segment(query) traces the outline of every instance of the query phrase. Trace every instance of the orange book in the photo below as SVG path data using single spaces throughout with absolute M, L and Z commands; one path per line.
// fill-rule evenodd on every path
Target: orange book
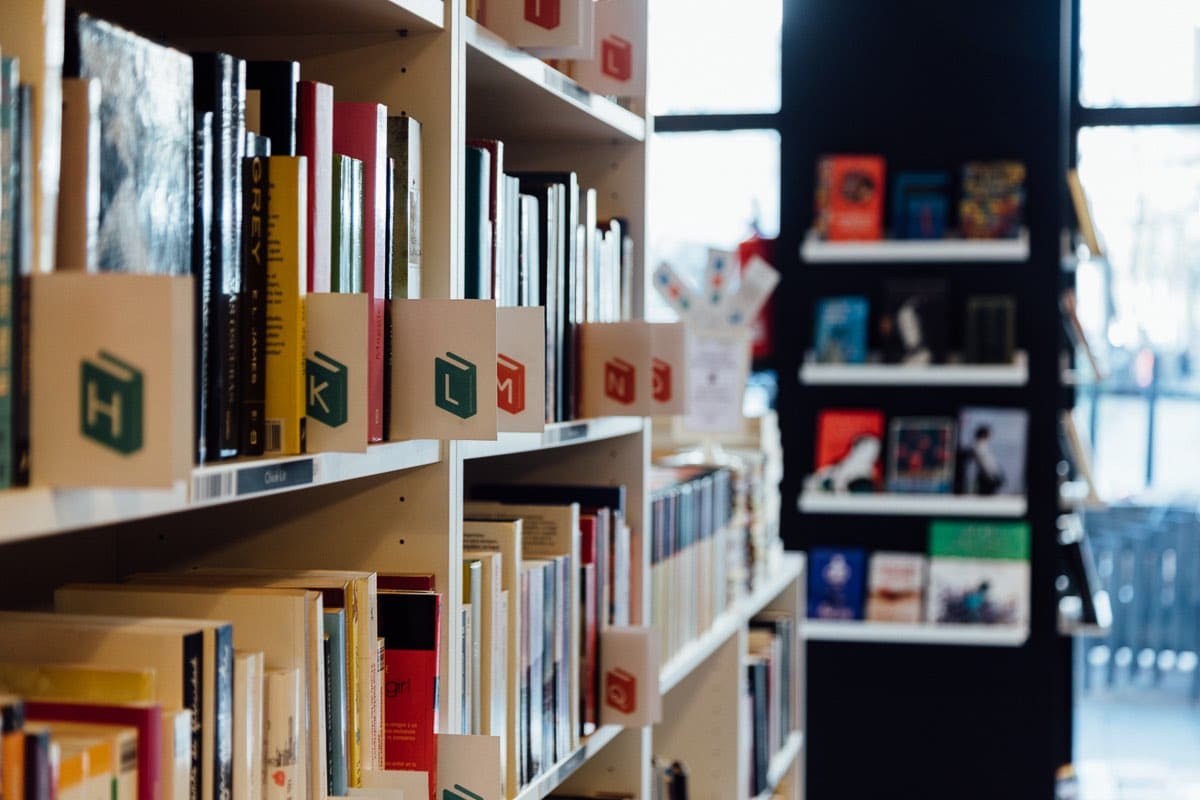
M 885 161 L 881 156 L 861 155 L 837 155 L 822 157 L 818 163 L 817 222 L 818 230 L 827 241 L 880 240 L 883 234 L 883 208 L 885 189 Z
M 7 800 L 23 800 L 25 791 L 24 758 L 24 704 L 20 699 L 9 695 L 0 695 L 0 795 Z
M 881 458 L 883 449 L 884 416 L 880 411 L 861 409 L 826 409 L 818 415 L 816 466 L 815 476 L 821 489 L 829 491 L 878 491 L 882 476 Z

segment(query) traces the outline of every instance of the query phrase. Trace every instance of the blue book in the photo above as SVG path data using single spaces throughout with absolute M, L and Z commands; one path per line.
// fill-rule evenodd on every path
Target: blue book
M 327 792 L 332 796 L 345 796 L 348 790 L 347 732 L 348 728 L 346 654 L 346 618 L 344 609 L 324 609 L 325 697 L 326 719 Z
M 809 618 L 837 620 L 853 620 L 862 619 L 864 615 L 864 596 L 866 572 L 866 554 L 862 548 L 812 548 L 809 553 L 808 596 L 808 614 Z
M 846 296 L 821 299 L 817 306 L 814 348 L 816 361 L 820 363 L 864 363 L 867 359 L 867 336 L 869 305 L 867 298 L 860 296 Z

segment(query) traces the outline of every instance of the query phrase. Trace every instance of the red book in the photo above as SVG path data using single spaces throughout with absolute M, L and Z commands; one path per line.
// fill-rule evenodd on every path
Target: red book
M 389 574 L 379 573 L 377 577 L 377 591 L 398 591 L 402 592 L 423 591 L 432 591 L 436 590 L 435 581 L 435 575 L 431 573 L 409 573 Z
M 883 157 L 862 155 L 839 155 L 821 157 L 818 166 L 818 228 L 828 241 L 877 240 L 882 238 L 883 226 L 883 207 L 885 187 L 885 163 Z
M 54 722 L 76 722 L 133 727 L 137 731 L 138 753 L 138 798 L 160 798 L 161 706 L 152 704 L 132 704 L 110 705 L 62 701 L 28 700 L 25 704 L 26 718 L 33 721 Z
M 436 790 L 440 617 L 440 595 L 432 592 L 380 592 L 377 597 L 378 634 L 384 641 L 385 680 L 384 701 L 384 770 L 427 771 L 430 800 L 435 800 Z
M 297 154 L 307 157 L 308 179 L 308 239 L 307 248 L 309 256 L 307 289 L 309 293 L 331 291 L 331 275 L 332 165 L 333 161 L 334 95 L 332 86 L 314 81 L 300 81 L 297 86 Z
M 582 735 L 589 735 L 594 732 L 598 724 L 599 683 L 597 679 L 599 658 L 599 611 L 600 603 L 599 566 L 597 558 L 597 519 L 595 515 L 580 515 L 580 539 L 579 548 L 581 567 L 581 632 L 581 717 L 583 725 Z
M 384 367 L 388 343 L 385 336 L 385 320 L 388 312 L 387 249 L 387 107 L 374 103 L 335 102 L 334 108 L 333 148 L 336 152 L 361 160 L 363 164 L 363 289 L 370 299 L 368 379 L 368 441 L 382 442 L 384 433 Z
M 820 412 L 818 419 L 816 463 L 816 478 L 821 488 L 830 491 L 878 491 L 882 478 L 881 458 L 883 450 L 884 415 L 876 410 L 848 409 L 831 409 Z
M 773 295 L 760 310 L 752 326 L 752 357 L 756 362 L 770 359 L 774 353 L 774 335 L 775 301 Z M 739 244 L 737 252 L 740 268 L 744 272 L 755 255 L 772 265 L 776 263 L 774 254 L 776 239 L 764 238 L 756 234 Z

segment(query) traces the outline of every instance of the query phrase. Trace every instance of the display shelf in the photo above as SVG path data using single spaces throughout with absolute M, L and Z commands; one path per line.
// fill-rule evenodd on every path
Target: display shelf
M 809 231 L 801 247 L 801 257 L 808 263 L 922 263 L 1023 262 L 1029 259 L 1029 233 L 1023 228 L 1020 236 L 1013 239 L 981 240 L 954 239 L 936 240 L 897 240 L 833 242 L 821 240 L 814 231 Z
M 841 494 L 805 491 L 798 498 L 798 509 L 804 513 L 850 515 L 908 515 L 990 517 L 1022 517 L 1026 514 L 1027 502 L 1025 496 L 978 496 L 943 494 L 853 493 Z
M 807 619 L 802 626 L 804 638 L 810 641 L 914 644 L 999 647 L 1020 647 L 1028 639 L 1028 626 L 996 626 L 957 624 L 914 624 L 853 621 L 832 621 Z
M 541 450 L 598 441 L 615 437 L 640 433 L 645 425 L 641 417 L 608 417 L 549 424 L 542 433 L 502 433 L 496 441 L 471 441 L 462 443 L 461 450 L 464 459 L 479 459 Z
M 375 444 L 364 453 L 326 453 L 280 458 L 248 458 L 194 468 L 190 481 L 161 489 L 56 489 L 37 487 L 0 491 L 0 544 L 87 527 L 113 524 L 241 499 L 279 493 L 317 485 L 334 483 L 437 463 L 442 455 L 440 443 L 431 439 Z
M 465 19 L 464 33 L 466 45 L 467 132 L 504 140 L 556 142 L 562 140 L 643 142 L 646 135 L 646 123 L 644 118 L 608 99 L 588 92 L 563 74 L 534 56 L 512 47 L 495 34 L 471 20 Z
M 799 731 L 793 731 L 779 751 L 772 756 L 768 771 L 768 788 L 759 794 L 755 796 L 753 800 L 770 800 L 803 749 L 803 733 Z
M 1025 351 L 1018 351 L 1011 364 L 950 364 L 904 365 L 875 363 L 853 364 L 826 364 L 807 361 L 801 366 L 799 377 L 801 383 L 809 385 L 884 386 L 1023 386 L 1028 383 L 1028 361 Z
M 560 760 L 542 774 L 529 783 L 516 794 L 515 800 L 542 800 L 554 791 L 622 732 L 624 728 L 614 725 L 606 725 L 599 728 L 568 756 Z

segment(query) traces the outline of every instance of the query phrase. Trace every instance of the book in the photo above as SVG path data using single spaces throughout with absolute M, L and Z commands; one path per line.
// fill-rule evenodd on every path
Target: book
M 442 391 L 439 406 L 465 419 L 475 416 L 477 408 L 476 398 L 477 368 L 474 364 L 451 352 L 447 352 L 445 358 L 438 357 L 435 361 L 435 383 Z
M 363 225 L 362 162 L 337 153 L 333 158 L 332 175 L 333 193 L 331 233 L 331 273 L 329 291 L 348 293 L 362 292 L 363 259 L 362 242 Z
M 841 493 L 848 492 L 876 492 L 881 487 L 884 422 L 883 414 L 877 410 L 854 409 L 826 409 L 819 412 L 817 423 L 817 446 L 815 460 L 815 471 L 808 481 L 809 489 Z
M 270 60 L 256 61 L 247 61 L 246 74 L 247 93 L 256 92 L 260 116 L 259 126 L 255 132 L 270 139 L 272 146 L 272 155 L 287 156 L 297 155 L 298 87 L 300 76 L 300 64 L 295 61 L 282 60 L 274 61 Z
M 878 551 L 871 554 L 869 563 L 865 617 L 873 621 L 907 623 L 919 623 L 922 619 L 922 607 L 927 561 L 925 555 L 908 553 Z
M 956 430 L 954 419 L 935 417 L 897 417 L 891 421 L 889 428 L 889 444 L 887 478 L 887 491 L 900 493 L 949 493 L 953 491 L 955 478 Z
M 53 741 L 63 745 L 64 756 L 69 745 L 86 754 L 83 765 L 86 791 L 79 796 L 89 798 L 112 798 L 116 800 L 133 800 L 137 795 L 138 763 L 138 730 L 131 726 L 107 725 L 67 722 L 52 722 L 47 724 Z
M 16 296 L 22 281 L 17 260 L 17 235 L 20 175 L 19 140 L 20 100 L 18 65 L 13 58 L 0 57 L 0 490 L 11 487 L 17 479 L 17 435 L 15 415 L 18 375 L 17 366 L 19 341 Z
M 262 651 L 235 651 L 233 710 L 234 723 L 233 750 L 233 796 L 250 800 L 258 800 L 262 797 L 263 785 L 263 758 L 264 658 Z
M 186 800 L 190 795 L 191 733 L 193 726 L 193 714 L 187 708 L 161 711 L 161 746 L 159 751 L 160 765 L 160 785 L 162 797 L 166 800 Z M 143 761 L 153 756 L 140 750 L 139 775 Z
M 84 663 L 76 664 L 47 664 L 0 662 L 0 692 L 27 697 L 49 697 L 87 702 L 133 703 L 153 701 L 157 690 L 157 676 L 153 669 L 104 667 Z
M 307 292 L 337 291 L 331 286 L 334 263 L 330 261 L 338 252 L 337 245 L 333 244 L 331 227 L 339 211 L 334 181 L 335 158 L 333 148 L 333 86 L 315 81 L 300 81 L 296 86 L 296 153 L 307 158 L 308 192 L 307 251 L 309 255 Z
M 817 363 L 844 364 L 864 363 L 867 359 L 867 332 L 869 313 L 869 304 L 866 297 L 858 296 L 824 298 L 818 302 L 816 312 L 816 327 L 814 339 L 814 355 Z
M 347 628 L 345 608 L 323 608 L 323 651 L 325 671 L 324 695 L 327 773 L 327 790 L 330 796 L 342 796 L 347 793 L 349 777 L 347 747 L 348 723 L 348 695 L 346 642 Z
M 936 521 L 930 524 L 929 543 L 930 558 L 926 621 L 940 623 L 1011 625 L 1027 625 L 1029 620 L 1030 592 L 1030 528 L 1027 522 L 986 523 Z
M 946 238 L 949 207 L 948 195 L 949 175 L 944 172 L 900 172 L 895 177 L 892 190 L 892 234 L 895 239 L 917 239 L 936 240 Z
M 962 186 L 959 204 L 959 226 L 964 237 L 970 239 L 993 239 L 1016 238 L 1020 233 L 1024 220 L 1024 210 L 1026 167 L 1021 161 L 968 162 L 962 166 Z
M 482 562 L 478 559 L 464 558 L 462 570 L 463 584 L 462 602 L 470 621 L 470 634 L 467 638 L 466 648 L 468 665 L 472 667 L 469 681 L 464 683 L 464 690 L 469 694 L 469 702 L 467 706 L 471 712 L 463 722 L 468 726 L 467 734 L 483 735 L 483 711 L 482 706 L 484 701 L 482 668 L 483 650 L 483 633 Z
M 23 84 L 18 87 L 17 112 L 17 127 L 14 138 L 14 158 L 17 165 L 17 212 L 14 222 L 14 262 L 12 348 L 14 373 L 12 403 L 13 485 L 24 486 L 30 483 L 30 433 L 32 360 L 31 355 L 31 278 L 36 257 L 34 224 L 37 213 L 34 185 L 34 103 L 31 85 Z M 10 62 L 14 77 L 17 67 Z M 47 189 L 43 185 L 43 197 L 47 196 Z M 56 184 L 52 190 L 56 198 L 57 188 Z
M 100 210 L 100 179 L 101 145 L 100 126 L 101 84 L 96 78 L 64 78 L 62 85 L 62 116 L 60 181 L 56 252 L 56 271 L 97 271 L 97 256 Z
M 194 389 L 195 405 L 194 410 L 195 462 L 200 465 L 208 460 L 210 412 L 209 405 L 213 398 L 210 383 L 212 377 L 210 348 L 213 338 L 210 334 L 214 321 L 212 271 L 213 192 L 213 159 L 214 115 L 210 110 L 194 115 L 193 170 L 193 216 L 191 272 L 194 283 Z
M 1023 495 L 1025 491 L 1026 448 L 1029 414 L 1024 409 L 988 407 L 964 407 L 959 414 L 958 467 L 960 476 L 959 485 L 961 493 L 973 495 Z
M 819 159 L 817 169 L 817 217 L 816 228 L 822 237 L 830 241 L 873 240 L 881 239 L 883 234 L 883 207 L 885 187 L 885 163 L 883 157 L 868 155 L 829 155 Z
M 389 405 L 384 394 L 384 367 L 388 345 L 385 335 L 385 322 L 387 314 L 386 258 L 387 162 L 387 110 L 385 106 L 373 103 L 339 102 L 334 103 L 334 151 L 361 160 L 363 164 L 363 276 L 362 290 L 370 297 L 370 319 L 368 333 L 368 438 L 370 442 L 382 441 L 384 434 L 384 408 Z
M 266 409 L 267 381 L 266 355 L 268 287 L 270 247 L 269 225 L 271 217 L 270 202 L 270 159 L 254 154 L 243 161 L 243 227 L 242 246 L 243 276 L 241 296 L 241 343 L 240 382 L 241 386 L 240 451 L 242 455 L 263 455 L 266 447 Z
M 12 797 L 22 797 L 24 790 L 24 744 L 25 704 L 23 700 L 16 696 L 0 694 L 0 790 L 5 798 Z
M 422 226 L 423 215 L 421 122 L 405 115 L 398 117 L 390 117 L 388 121 L 389 155 L 394 159 L 396 167 L 395 182 L 396 200 L 393 213 L 393 248 L 395 267 L 393 278 L 393 296 L 402 299 L 419 299 L 421 295 Z
M 423 771 L 428 774 L 429 800 L 434 800 L 437 783 L 438 684 L 441 596 L 433 592 L 401 592 L 381 591 L 377 598 L 380 636 L 385 640 L 386 680 L 384 695 L 384 769 L 395 770 Z
M 546 328 L 546 405 L 548 422 L 564 420 L 563 401 L 565 388 L 561 384 L 560 373 L 565 355 L 564 348 L 565 314 L 562 309 L 561 286 L 563 275 L 564 244 L 561 238 L 562 220 L 565 214 L 565 186 L 554 181 L 543 181 L 535 178 L 519 178 L 519 190 L 538 201 L 539 212 L 536 221 L 538 260 L 538 276 L 537 291 L 540 302 L 545 308 Z
M 1093 258 L 1104 258 L 1105 254 L 1098 237 L 1087 196 L 1076 168 L 1067 171 L 1067 183 L 1080 235 Z
M 306 294 L 307 240 L 302 221 L 307 219 L 306 157 L 272 156 L 262 160 L 268 189 L 267 210 L 267 270 L 265 362 L 265 452 L 283 455 L 299 454 L 305 451 L 306 415 L 306 357 L 304 299 Z
M 946 318 L 947 286 L 946 281 L 933 279 L 903 279 L 884 281 L 885 303 L 878 322 L 879 333 L 885 362 L 894 364 L 921 365 L 944 362 L 946 356 L 947 342 Z
M 464 212 L 465 239 L 464 274 L 464 296 L 468 299 L 492 299 L 492 222 L 490 177 L 492 173 L 491 154 L 486 148 L 467 146 L 464 169 L 466 177 Z
M 480 562 L 480 657 L 479 661 L 481 734 L 500 738 L 501 753 L 507 753 L 506 705 L 508 644 L 507 635 L 507 593 L 503 588 L 503 555 L 499 552 L 464 550 L 464 559 Z
M 808 614 L 809 618 L 840 620 L 855 620 L 864 618 L 865 552 L 859 548 L 843 548 L 839 549 L 815 547 L 809 550 L 810 567 L 808 573 Z
M 304 783 L 305 774 L 300 762 L 303 745 L 304 692 L 302 686 L 302 671 L 296 668 L 286 669 L 268 669 L 264 676 L 264 800 L 295 800 L 305 796 Z
M 1016 301 L 1013 295 L 972 295 L 967 298 L 964 343 L 964 359 L 967 364 L 1011 364 L 1015 355 Z
M 27 717 L 24 733 L 24 756 L 25 760 L 24 771 L 25 784 L 23 797 L 27 800 L 52 800 L 56 794 L 52 763 L 50 732 L 48 727 L 35 721 L 31 717 Z
M 240 245 L 242 226 L 242 162 L 245 152 L 245 62 L 227 54 L 204 53 L 193 55 L 193 110 L 197 119 L 207 112 L 212 114 L 211 182 L 212 222 L 207 243 L 208 257 L 196 267 L 209 269 L 210 274 L 201 279 L 209 288 L 208 315 L 199 334 L 207 338 L 208 367 L 207 384 L 206 454 L 209 459 L 227 458 L 238 454 L 240 439 L 239 415 L 241 394 L 240 390 L 242 255 Z M 205 233 L 202 229 L 195 232 L 198 237 Z

